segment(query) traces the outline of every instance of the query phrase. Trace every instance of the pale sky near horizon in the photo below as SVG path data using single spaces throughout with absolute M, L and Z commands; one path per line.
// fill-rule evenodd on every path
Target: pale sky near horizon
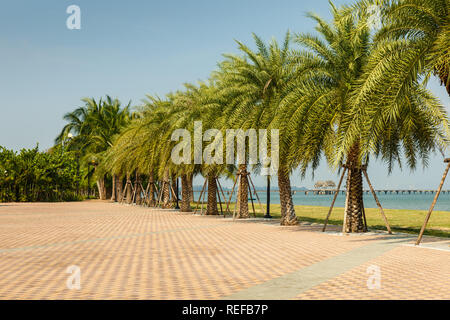
M 255 32 L 267 41 L 273 36 L 281 40 L 288 29 L 294 32 L 313 32 L 314 23 L 305 17 L 305 12 L 312 11 L 326 18 L 330 18 L 328 1 L 281 0 L 276 2 L 265 0 L 120 1 L 69 1 L 61 0 L 45 1 L 3 0 L 0 15 L 0 96 L 1 100 L 0 145 L 13 149 L 30 148 L 39 143 L 41 149 L 46 149 L 52 145 L 55 137 L 64 124 L 63 115 L 81 105 L 80 98 L 85 97 L 100 97 L 108 94 L 121 100 L 124 104 L 131 100 L 133 105 L 139 104 L 146 94 L 163 96 L 167 93 L 182 88 L 183 83 L 206 79 L 215 68 L 223 53 L 237 53 L 236 39 L 252 45 L 251 33 Z M 388 176 L 386 167 L 383 163 L 372 161 L 368 171 L 376 188 L 436 188 L 444 170 L 441 154 L 431 158 L 429 167 L 424 170 L 420 167 L 413 173 L 408 169 L 400 171 L 397 166 L 392 174 Z M 337 180 L 336 173 L 331 172 L 324 160 L 312 179 L 310 174 L 302 181 L 296 171 L 292 178 L 292 185 L 311 187 L 318 180 Z M 81 8 L 81 30 L 69 30 L 66 26 L 66 8 L 73 3 Z M 444 88 L 439 86 L 438 81 L 432 81 L 430 88 L 446 107 L 450 107 L 450 100 Z M 256 185 L 265 184 L 263 178 L 256 178 Z M 352 2 L 339 0 L 335 4 L 348 4 Z

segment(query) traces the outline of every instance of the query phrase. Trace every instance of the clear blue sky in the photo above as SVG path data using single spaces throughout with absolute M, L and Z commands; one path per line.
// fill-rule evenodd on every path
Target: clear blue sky
M 51 146 L 56 135 L 64 124 L 61 116 L 79 106 L 81 97 L 98 97 L 108 94 L 127 102 L 131 99 L 133 104 L 139 104 L 146 94 L 156 94 L 163 96 L 170 91 L 181 88 L 183 83 L 206 79 L 224 53 L 237 52 L 234 38 L 252 44 L 251 35 L 253 31 L 268 41 L 273 35 L 280 40 L 288 29 L 294 32 L 313 31 L 314 24 L 304 16 L 306 12 L 313 11 L 329 19 L 328 1 L 282 0 L 278 1 L 258 0 L 127 1 L 66 1 L 58 0 L 38 1 L 11 0 L 3 1 L 0 13 L 0 96 L 1 100 L 0 145 L 18 150 L 23 147 L 33 147 L 38 141 L 42 150 Z M 444 166 L 440 155 L 433 158 L 428 169 L 414 172 L 396 170 L 388 177 L 384 164 L 372 162 L 369 172 L 376 187 L 400 187 L 435 188 L 441 177 Z M 67 30 L 66 25 L 66 9 L 71 3 L 81 7 L 81 30 Z M 324 162 L 317 172 L 314 180 L 337 179 Z M 448 108 L 450 101 L 444 90 L 436 83 L 431 84 L 431 88 Z M 309 175 L 303 182 L 295 173 L 292 184 L 300 186 L 312 186 L 313 180 Z M 350 1 L 334 1 L 339 5 Z M 256 179 L 258 184 L 262 184 L 264 180 Z

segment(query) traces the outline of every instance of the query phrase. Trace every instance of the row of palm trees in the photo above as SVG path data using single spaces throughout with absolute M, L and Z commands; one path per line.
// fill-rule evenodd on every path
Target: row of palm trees
M 149 96 L 133 115 L 127 107 L 122 110 L 118 101 L 108 98 L 104 101 L 85 100 L 86 106 L 66 116 L 69 123 L 58 138 L 58 142 L 66 139 L 69 133 L 74 133 L 73 148 L 82 152 L 85 158 L 95 158 L 100 197 L 105 199 L 105 192 L 100 190 L 106 173 L 112 177 L 112 199 L 132 201 L 152 206 L 170 207 L 176 197 L 172 183 L 181 177 L 181 211 L 191 211 L 193 176 L 201 174 L 207 180 L 208 190 L 207 214 L 217 214 L 218 177 L 233 178 L 238 185 L 237 202 L 237 217 L 248 218 L 249 173 L 262 169 L 264 163 L 250 164 L 247 157 L 241 164 L 198 164 L 194 162 L 175 164 L 171 159 L 172 152 L 179 141 L 171 141 L 172 133 L 177 129 L 186 129 L 194 135 L 194 122 L 201 121 L 203 130 L 216 129 L 224 134 L 227 129 L 279 129 L 279 167 L 277 175 L 281 206 L 281 225 L 292 225 L 298 223 L 291 195 L 290 175 L 298 167 L 303 175 L 316 169 L 323 158 L 335 169 L 347 168 L 347 186 L 345 232 L 364 232 L 362 171 L 373 157 L 386 161 L 390 172 L 395 162 L 402 166 L 402 157 L 413 170 L 419 161 L 426 165 L 431 152 L 446 149 L 450 137 L 446 109 L 425 87 L 429 77 L 437 76 L 450 94 L 449 77 L 450 6 L 448 0 L 363 0 L 352 6 L 336 7 L 330 3 L 333 19 L 330 23 L 314 14 L 307 15 L 317 23 L 315 33 L 287 34 L 281 46 L 276 40 L 266 43 L 254 34 L 255 50 L 238 41 L 239 55 L 226 55 L 208 80 L 195 85 L 186 84 L 185 89 L 168 94 L 164 99 Z M 382 27 L 375 31 L 372 27 L 374 4 L 379 10 Z M 203 147 L 202 152 L 221 152 L 212 143 Z M 192 149 L 191 158 L 196 147 L 184 140 L 184 147 Z

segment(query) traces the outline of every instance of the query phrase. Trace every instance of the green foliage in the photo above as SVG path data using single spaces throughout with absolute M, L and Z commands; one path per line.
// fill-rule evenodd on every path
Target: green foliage
M 64 118 L 67 122 L 58 136 L 55 141 L 57 146 L 62 146 L 76 155 L 80 160 L 80 167 L 87 172 L 88 182 L 92 176 L 98 181 L 104 181 L 107 172 L 105 168 L 104 157 L 105 152 L 112 146 L 115 139 L 120 133 L 122 129 L 128 125 L 130 121 L 134 116 L 130 111 L 130 104 L 121 108 L 121 102 L 117 99 L 112 99 L 109 95 L 104 100 L 99 98 L 98 102 L 92 98 L 86 98 L 82 99 L 85 105 L 65 115 Z M 102 187 L 103 183 L 99 187 L 99 194 L 106 197 L 106 190 Z M 107 180 L 105 186 L 110 187 L 110 180 Z M 92 164 L 93 168 L 89 168 Z
M 435 74 L 449 90 L 450 33 L 448 0 L 362 0 L 351 6 L 337 7 L 330 3 L 333 19 L 330 23 L 311 13 L 307 16 L 316 22 L 315 33 L 294 34 L 287 33 L 281 45 L 274 39 L 267 44 L 254 34 L 254 50 L 242 42 L 237 42 L 240 55 L 226 55 L 208 80 L 197 85 L 186 84 L 185 89 L 169 94 L 163 98 L 149 96 L 137 113 L 131 113 L 129 104 L 123 108 L 118 100 L 108 96 L 104 99 L 82 99 L 84 105 L 63 116 L 67 123 L 55 141 L 56 147 L 49 153 L 40 153 L 36 150 L 22 150 L 19 154 L 2 149 L 2 199 L 14 201 L 61 198 L 61 194 L 49 195 L 55 190 L 71 190 L 69 185 L 94 175 L 98 182 L 111 175 L 122 177 L 136 173 L 162 178 L 168 171 L 174 176 L 193 174 L 231 176 L 237 169 L 235 165 L 173 164 L 170 159 L 173 147 L 180 142 L 170 139 L 175 129 L 187 129 L 193 138 L 194 121 L 202 121 L 203 130 L 218 129 L 224 137 L 226 129 L 280 129 L 280 169 L 289 172 L 299 167 L 304 175 L 309 168 L 316 169 L 324 154 L 329 164 L 335 168 L 348 160 L 349 151 L 357 145 L 357 162 L 364 163 L 371 157 L 380 158 L 386 162 L 390 171 L 395 163 L 402 165 L 403 158 L 410 168 L 415 168 L 420 160 L 426 166 L 430 152 L 446 149 L 450 134 L 446 109 L 425 87 L 426 79 Z M 369 6 L 378 4 L 383 24 L 380 30 L 371 30 Z M 85 172 L 74 176 L 71 157 L 79 160 L 75 172 Z M 259 163 L 249 169 L 257 170 L 262 165 Z M 196 149 L 190 144 L 192 158 Z M 292 48 L 294 41 L 298 48 Z
M 82 181 L 81 174 L 79 173 L 77 160 L 74 153 L 65 151 L 60 147 L 53 148 L 47 152 L 39 152 L 37 146 L 33 149 L 22 149 L 19 153 L 0 147 L 0 202 L 6 202 L 19 201 L 23 202 L 46 201 L 70 201 L 83 199 L 77 193 L 77 187 Z
M 170 94 L 164 99 L 149 97 L 136 120 L 115 140 L 114 146 L 106 152 L 106 171 L 118 174 L 131 173 L 137 170 L 142 173 L 156 172 L 159 177 L 168 166 L 173 173 L 193 172 L 206 174 L 212 170 L 217 173 L 226 173 L 236 169 L 216 166 L 174 166 L 169 159 L 174 143 L 170 138 L 175 129 L 184 128 L 193 133 L 193 121 L 202 121 L 204 130 L 217 127 L 224 134 L 225 129 L 280 129 L 280 168 L 289 171 L 299 167 L 304 174 L 308 168 L 315 169 L 324 155 L 331 166 L 337 167 L 347 160 L 349 150 L 355 144 L 359 145 L 358 162 L 367 162 L 370 156 L 379 158 L 387 162 L 389 172 L 396 162 L 401 166 L 403 157 L 408 166 L 414 169 L 420 160 L 426 166 L 430 152 L 447 147 L 449 134 L 446 109 L 425 87 L 420 78 L 432 71 L 438 75 L 443 57 L 448 57 L 448 50 L 441 48 L 439 58 L 432 58 L 428 55 L 437 53 L 436 47 L 447 41 L 448 35 L 438 26 L 448 29 L 448 1 L 429 0 L 428 10 L 417 0 L 379 1 L 366 0 L 352 6 L 337 7 L 331 4 L 333 19 L 329 22 L 312 13 L 307 15 L 317 23 L 314 33 L 297 34 L 293 37 L 287 33 L 282 45 L 273 40 L 267 44 L 254 34 L 255 50 L 243 43 L 237 42 L 241 55 L 227 54 L 209 81 L 198 86 L 187 85 L 185 90 Z M 371 30 L 370 13 L 366 8 L 375 3 L 379 3 L 383 24 L 382 30 Z M 414 63 L 418 53 L 410 48 L 419 48 L 423 54 L 422 63 Z M 292 49 L 292 38 L 301 49 Z M 407 41 L 411 47 L 405 47 Z
M 439 78 L 450 95 L 450 83 L 448 77 L 450 65 L 450 31 L 450 2 L 446 0 L 363 0 L 355 7 L 361 16 L 366 15 L 366 8 L 376 3 L 381 12 L 382 28 L 375 33 L 371 47 L 371 53 L 363 67 L 363 73 L 355 84 L 350 101 L 349 118 L 339 137 L 342 147 L 339 151 L 341 156 L 356 138 L 361 139 L 363 158 L 373 154 L 385 161 L 390 171 L 395 162 L 402 166 L 402 153 L 408 166 L 415 169 L 419 158 L 426 167 L 431 152 L 438 150 L 444 152 L 448 145 L 450 134 L 447 113 L 444 106 L 424 87 L 428 78 L 434 74 Z
M 281 47 L 274 38 L 267 45 L 257 35 L 253 34 L 254 39 L 257 50 L 254 51 L 244 44 L 238 41 L 238 45 L 242 55 L 225 55 L 225 59 L 220 65 L 220 70 L 215 74 L 221 94 L 227 107 L 224 109 L 225 115 L 224 127 L 247 130 L 248 129 L 280 129 L 280 167 L 284 170 L 293 169 L 285 162 L 292 147 L 286 133 L 286 126 L 289 121 L 279 121 L 279 108 L 282 100 L 290 91 L 297 78 L 299 65 L 292 58 L 294 52 L 290 49 L 291 35 L 288 31 Z
M 94 99 L 88 98 L 81 99 L 86 104 L 65 115 L 64 119 L 68 122 L 64 127 L 54 142 L 58 145 L 64 144 L 67 149 L 73 151 L 77 151 L 81 156 L 90 161 L 98 161 L 102 153 L 112 146 L 114 138 L 129 122 L 132 116 L 129 105 L 123 108 L 119 100 L 106 96 L 105 100 L 100 99 L 98 102 Z
M 293 58 L 299 65 L 299 75 L 292 89 L 281 104 L 280 112 L 281 122 L 289 122 L 288 133 L 296 147 L 291 156 L 292 166 L 300 166 L 304 174 L 309 166 L 315 169 L 324 153 L 330 165 L 335 168 L 347 160 L 352 146 L 358 145 L 358 163 L 367 163 L 370 156 L 378 157 L 386 162 L 390 171 L 396 162 L 402 167 L 402 158 L 406 159 L 408 167 L 414 169 L 420 159 L 426 166 L 430 153 L 439 148 L 444 149 L 448 142 L 449 135 L 447 114 L 444 107 L 425 87 L 419 80 L 420 69 L 409 60 L 394 60 L 397 64 L 384 65 L 386 57 L 393 59 L 392 55 L 403 55 L 402 44 L 391 39 L 388 44 L 381 46 L 378 41 L 381 35 L 372 31 L 368 22 L 367 6 L 362 6 L 356 11 L 351 7 L 336 8 L 332 6 L 333 20 L 330 24 L 314 14 L 309 16 L 317 22 L 316 30 L 318 34 L 299 34 L 295 39 L 304 50 L 296 52 Z

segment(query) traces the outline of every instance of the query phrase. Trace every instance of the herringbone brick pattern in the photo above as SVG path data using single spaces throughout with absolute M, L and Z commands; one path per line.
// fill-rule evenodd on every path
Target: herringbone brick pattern
M 374 241 L 374 236 L 342 237 L 317 232 L 321 226 L 280 227 L 275 223 L 259 223 L 255 221 L 235 221 L 218 217 L 195 216 L 172 211 L 152 209 L 95 201 L 78 203 L 30 204 L 0 204 L 0 299 L 217 299 L 360 247 Z M 433 267 L 439 259 L 448 266 L 448 252 L 431 252 L 431 250 L 401 247 L 396 250 L 406 254 L 401 258 L 390 252 L 385 260 L 375 261 L 392 272 L 394 278 L 397 271 L 402 278 L 410 260 L 430 270 L 434 277 L 433 283 L 441 283 L 440 292 L 450 288 L 447 269 Z M 73 264 L 81 269 L 81 289 L 68 289 L 66 283 L 70 275 L 66 270 Z M 337 290 L 335 296 L 316 287 L 307 293 L 323 292 L 312 298 L 323 298 L 322 293 L 328 297 L 343 297 Z M 425 281 L 428 274 L 417 272 L 413 275 L 419 281 Z M 365 290 L 356 292 L 356 298 L 367 298 Z M 419 295 L 419 286 L 413 286 L 417 292 L 409 293 Z
M 423 299 L 427 300 L 450 299 L 450 252 L 404 246 L 400 246 L 381 256 L 371 260 L 360 266 L 315 287 L 299 295 L 298 299 L 378 299 L 395 299 L 408 300 Z M 379 268 L 380 282 L 379 288 L 366 284 L 372 272 L 370 266 Z

